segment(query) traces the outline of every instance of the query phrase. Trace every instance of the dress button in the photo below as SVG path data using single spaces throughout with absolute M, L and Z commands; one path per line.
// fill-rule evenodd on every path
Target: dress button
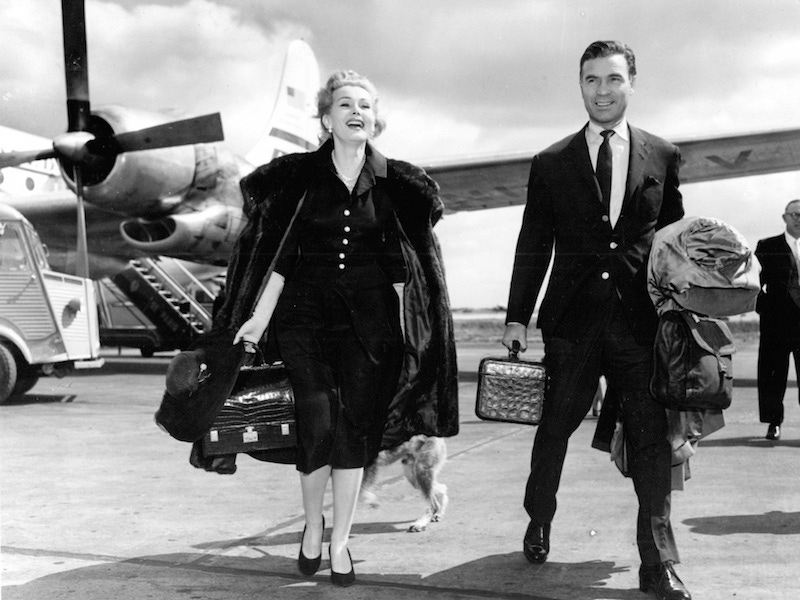
M 344 245 L 348 245 L 349 244 L 349 240 L 346 238 L 345 237 L 342 241 L 342 242 Z
M 611 242 L 609 245 L 610 249 L 614 250 L 615 249 L 619 246 L 618 245 L 616 242 Z
M 604 222 L 608 222 L 609 220 L 609 216 L 607 215 L 602 215 L 601 220 Z
M 344 232 L 350 232 L 351 230 L 350 226 L 345 226 L 344 228 Z
M 339 256 L 340 259 L 344 259 L 345 258 L 345 254 L 344 253 L 340 253 Z
M 345 265 L 341 263 L 338 266 L 338 267 L 340 270 L 344 270 L 345 269 Z
M 345 209 L 343 213 L 345 217 L 346 216 L 350 216 L 350 214 L 351 214 L 349 209 Z
M 601 274 L 601 278 L 604 280 L 610 279 L 609 278 L 610 276 L 608 272 L 604 272 Z

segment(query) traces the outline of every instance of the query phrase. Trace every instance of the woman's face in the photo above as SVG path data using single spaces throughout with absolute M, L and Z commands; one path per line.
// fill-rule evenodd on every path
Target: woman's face
M 349 85 L 336 89 L 333 94 L 333 102 L 329 113 L 323 117 L 323 124 L 332 130 L 333 140 L 345 143 L 363 143 L 374 136 L 376 119 L 374 109 L 374 102 L 370 92 L 359 86 Z

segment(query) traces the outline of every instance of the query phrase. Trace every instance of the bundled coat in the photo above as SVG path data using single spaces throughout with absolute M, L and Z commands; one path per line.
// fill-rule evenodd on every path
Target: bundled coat
M 753 311 L 760 288 L 759 280 L 760 263 L 750 250 L 744 237 L 732 227 L 718 219 L 706 217 L 686 217 L 661 229 L 655 235 L 648 264 L 648 291 L 658 313 L 683 309 L 714 317 L 726 317 Z
M 458 394 L 454 336 L 440 247 L 432 228 L 442 215 L 443 204 L 437 193 L 437 185 L 419 168 L 407 163 L 389 159 L 385 179 L 377 184 L 385 185 L 396 214 L 407 275 L 404 297 L 406 331 L 403 363 L 395 395 L 391 403 L 381 448 L 397 446 L 416 434 L 445 437 L 458 434 Z M 213 328 L 235 331 L 250 317 L 265 283 L 265 276 L 308 182 L 316 169 L 323 168 L 331 149 L 330 141 L 314 153 L 291 154 L 277 158 L 242 179 L 241 185 L 248 222 L 237 243 L 229 264 L 226 285 L 226 299 L 216 315 Z

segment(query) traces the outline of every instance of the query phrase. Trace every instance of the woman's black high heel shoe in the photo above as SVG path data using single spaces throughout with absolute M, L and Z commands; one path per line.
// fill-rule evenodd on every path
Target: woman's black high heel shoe
M 298 559 L 298 567 L 300 572 L 307 577 L 313 576 L 318 570 L 321 564 L 322 553 L 320 548 L 320 555 L 315 558 L 309 559 L 303 553 L 303 540 L 305 536 L 306 528 L 304 525 L 303 535 L 301 539 L 300 549 Z M 325 524 L 325 520 L 323 515 L 322 522 L 323 538 L 324 536 Z
M 349 549 L 347 549 L 348 554 L 351 564 L 351 570 L 347 573 L 339 573 L 333 570 L 332 563 L 331 566 L 331 580 L 332 584 L 341 587 L 347 587 L 352 585 L 356 582 L 356 577 Z M 330 547 L 329 549 L 329 560 L 330 558 Z

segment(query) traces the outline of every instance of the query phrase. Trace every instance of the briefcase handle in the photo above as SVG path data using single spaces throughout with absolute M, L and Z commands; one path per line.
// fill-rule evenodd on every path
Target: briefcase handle
M 512 343 L 512 347 L 509 351 L 509 360 L 517 361 L 519 359 L 518 355 L 520 351 L 520 345 L 519 341 L 515 340 Z

